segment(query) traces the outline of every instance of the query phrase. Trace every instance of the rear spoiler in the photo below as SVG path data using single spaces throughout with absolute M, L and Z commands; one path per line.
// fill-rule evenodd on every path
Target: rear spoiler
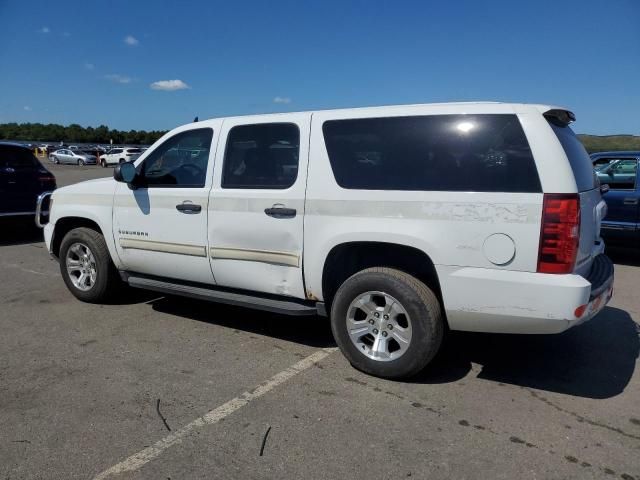
M 567 110 L 557 109 L 552 109 L 547 111 L 543 114 L 546 119 L 554 124 L 558 126 L 565 127 L 576 120 L 576 118 L 573 112 Z

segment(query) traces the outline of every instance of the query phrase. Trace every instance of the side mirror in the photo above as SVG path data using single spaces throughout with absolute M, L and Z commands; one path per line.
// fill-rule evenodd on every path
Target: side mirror
M 135 166 L 132 162 L 126 162 L 116 166 L 114 170 L 114 179 L 119 182 L 130 184 L 135 180 L 137 173 Z

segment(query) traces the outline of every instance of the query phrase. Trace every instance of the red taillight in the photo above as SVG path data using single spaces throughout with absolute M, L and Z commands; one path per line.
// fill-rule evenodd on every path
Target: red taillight
M 544 194 L 537 273 L 571 273 L 574 268 L 579 245 L 580 221 L 580 204 L 578 194 Z

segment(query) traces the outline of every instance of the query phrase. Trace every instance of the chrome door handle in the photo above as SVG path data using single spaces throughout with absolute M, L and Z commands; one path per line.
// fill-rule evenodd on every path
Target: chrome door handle
M 629 197 L 631 198 L 624 198 L 623 200 L 623 204 L 626 205 L 638 205 L 639 203 L 639 199 L 637 198 L 633 198 Z

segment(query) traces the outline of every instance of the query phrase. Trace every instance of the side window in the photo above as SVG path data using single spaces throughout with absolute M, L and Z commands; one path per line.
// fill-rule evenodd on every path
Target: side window
M 154 187 L 179 187 L 196 188 L 205 186 L 206 173 L 213 134 L 213 130 L 209 128 L 200 128 L 179 133 L 164 142 L 151 153 L 138 167 L 138 174 L 141 186 Z
M 324 138 L 332 169 L 337 182 L 342 188 L 351 189 L 431 191 L 521 192 L 541 192 L 541 186 L 532 153 L 517 116 L 506 114 L 486 114 L 482 115 L 451 115 L 373 118 L 326 121 L 323 125 Z
M 273 123 L 236 126 L 231 129 L 228 136 L 224 158 L 221 187 L 226 188 L 255 189 L 285 189 L 290 187 L 295 183 L 298 171 L 299 155 L 299 129 L 295 124 L 287 123 Z
M 638 162 L 636 159 L 620 159 L 610 158 L 608 162 L 596 167 L 596 172 L 601 184 L 608 184 L 611 190 L 630 190 L 635 188 L 637 178 Z

